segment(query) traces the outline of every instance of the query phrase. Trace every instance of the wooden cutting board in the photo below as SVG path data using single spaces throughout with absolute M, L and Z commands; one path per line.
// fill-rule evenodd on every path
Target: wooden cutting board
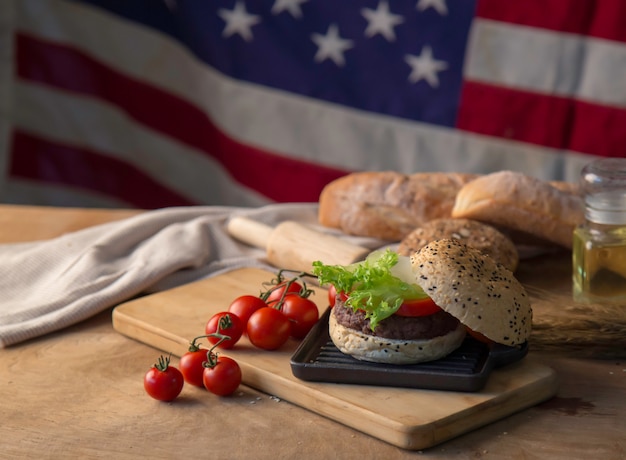
M 236 359 L 242 368 L 244 384 L 293 403 L 399 447 L 411 450 L 425 449 L 531 406 L 538 404 L 554 395 L 557 388 L 557 379 L 554 371 L 528 357 L 514 364 L 494 370 L 483 390 L 475 393 L 466 393 L 372 386 L 306 382 L 293 376 L 289 361 L 299 343 L 292 339 L 278 351 L 265 351 L 256 349 L 243 337 L 234 349 L 220 352 Z M 113 310 L 113 326 L 119 332 L 168 353 L 180 356 L 186 351 L 190 340 L 203 334 L 205 323 L 216 312 L 225 310 L 234 298 L 243 294 L 259 294 L 263 283 L 270 281 L 276 274 L 258 269 L 247 268 L 233 271 L 222 275 L 130 301 L 120 305 Z M 327 307 L 327 292 L 318 287 L 312 298 L 322 313 Z

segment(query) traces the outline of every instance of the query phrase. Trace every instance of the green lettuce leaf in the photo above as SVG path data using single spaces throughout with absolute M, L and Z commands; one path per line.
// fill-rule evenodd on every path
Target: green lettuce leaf
M 334 265 L 326 265 L 319 261 L 313 262 L 313 272 L 322 286 L 330 284 L 334 285 L 338 292 L 344 292 L 349 296 L 345 303 L 355 310 L 360 309 L 365 311 L 366 318 L 370 319 L 370 326 L 373 331 L 379 322 L 394 314 L 400 307 L 405 300 L 413 300 L 429 298 L 418 284 L 405 282 L 392 273 L 392 268 L 399 262 L 399 255 L 389 249 L 374 252 L 364 261 L 346 266 Z

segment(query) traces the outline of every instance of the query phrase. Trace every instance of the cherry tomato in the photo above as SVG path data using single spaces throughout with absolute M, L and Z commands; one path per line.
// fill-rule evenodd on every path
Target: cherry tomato
M 175 367 L 169 365 L 169 357 L 165 357 L 161 356 L 158 362 L 144 375 L 144 386 L 145 390 L 151 397 L 160 401 L 172 401 L 179 395 L 182 390 L 184 383 L 184 379 L 182 373 Z
M 275 350 L 284 344 L 289 338 L 291 331 L 291 324 L 288 318 L 280 311 L 271 307 L 264 307 L 254 312 L 249 319 L 247 327 L 247 334 L 251 343 L 257 347 L 267 350 Z
M 263 307 L 267 307 L 267 303 L 260 298 L 252 295 L 243 295 L 237 298 L 229 305 L 228 311 L 238 316 L 241 320 L 244 326 L 244 332 L 249 318 L 253 312 Z
M 305 337 L 313 326 L 315 325 L 319 318 L 319 311 L 315 303 L 311 300 L 292 293 L 286 295 L 281 309 L 282 313 L 291 321 L 291 336 L 297 339 L 301 339 Z
M 242 379 L 242 372 L 237 362 L 229 357 L 222 356 L 218 356 L 216 365 L 212 367 L 205 367 L 203 373 L 203 384 L 208 391 L 220 396 L 227 396 L 232 394 L 236 391 L 240 384 Z
M 335 286 L 331 284 L 329 287 L 328 292 L 328 298 L 329 304 L 331 308 L 335 306 L 337 296 L 337 292 Z M 348 296 L 343 292 L 341 292 L 340 295 L 341 300 L 343 301 L 347 300 Z
M 219 344 L 218 347 L 225 349 L 230 349 L 236 344 L 242 335 L 244 330 L 244 326 L 240 318 L 235 314 L 228 312 L 219 312 L 212 316 L 207 323 L 205 329 L 206 335 L 218 333 L 229 337 L 230 338 L 220 342 L 221 338 L 208 336 L 207 340 L 213 344 Z
M 435 304 L 433 300 L 429 298 L 425 298 L 427 299 L 408 300 L 403 303 L 400 308 L 395 314 L 399 316 L 407 316 L 414 317 L 427 316 L 435 313 L 441 310 L 441 308 Z
M 284 292 L 291 293 L 297 293 L 301 291 L 302 285 L 296 281 L 292 281 L 290 285 L 287 281 L 285 281 L 272 288 L 273 289 L 266 300 L 266 302 L 270 305 L 279 301 L 283 295 Z
M 191 350 L 182 355 L 179 361 L 179 369 L 181 372 L 185 381 L 186 382 L 195 386 L 204 387 L 203 380 L 203 375 L 204 367 L 203 363 L 207 361 L 207 350 L 201 349 L 197 349 L 195 350 Z

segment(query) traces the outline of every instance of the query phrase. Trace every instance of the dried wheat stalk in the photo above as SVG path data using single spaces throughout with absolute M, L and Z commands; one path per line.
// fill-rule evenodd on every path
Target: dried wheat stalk
M 525 286 L 531 298 L 533 309 L 533 330 L 531 338 L 532 350 L 559 351 L 585 357 L 608 358 L 626 358 L 626 305 L 610 304 L 582 304 L 576 303 L 572 300 L 564 303 L 563 296 L 557 296 L 543 289 L 530 286 Z

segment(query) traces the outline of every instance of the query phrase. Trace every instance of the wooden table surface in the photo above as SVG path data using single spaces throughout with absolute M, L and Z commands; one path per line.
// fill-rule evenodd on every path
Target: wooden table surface
M 422 452 L 405 451 L 266 394 L 244 387 L 232 398 L 219 398 L 187 385 L 175 403 L 160 403 L 147 397 L 142 386 L 143 375 L 160 353 L 152 348 L 121 335 L 112 329 L 110 309 L 80 324 L 53 334 L 0 350 L 0 458 L 137 458 L 148 456 L 155 458 L 321 458 L 359 459 L 372 458 L 427 458 L 626 459 L 626 362 L 614 359 L 580 359 L 562 353 L 531 351 L 533 357 L 556 370 L 560 380 L 560 389 L 554 399 Z M 46 239 L 87 226 L 130 216 L 139 211 L 65 209 L 0 205 L 0 243 Z

